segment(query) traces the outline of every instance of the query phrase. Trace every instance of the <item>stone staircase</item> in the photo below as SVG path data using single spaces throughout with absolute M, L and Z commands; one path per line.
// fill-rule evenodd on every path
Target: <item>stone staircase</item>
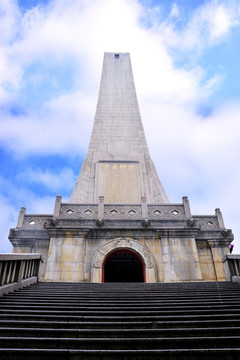
M 240 288 L 239 284 L 211 282 L 207 283 L 167 283 L 155 284 L 133 283 L 110 283 L 100 284 L 78 283 L 39 283 L 0 298 L 0 359 L 56 359 L 60 360 L 95 359 L 200 359 L 240 359 Z

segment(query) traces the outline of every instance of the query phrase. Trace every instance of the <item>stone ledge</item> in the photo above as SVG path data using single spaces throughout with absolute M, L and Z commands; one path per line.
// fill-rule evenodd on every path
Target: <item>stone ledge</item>
M 230 260 L 240 260 L 240 254 L 228 254 L 224 256 L 222 260 L 224 262 L 229 259 Z
M 7 294 L 15 291 L 20 289 L 31 285 L 35 283 L 37 283 L 38 280 L 36 276 L 30 278 L 24 279 L 20 282 L 16 282 L 4 285 L 0 287 L 0 296 L 2 296 L 5 294 Z
M 3 253 L 5 254 L 0 254 L 0 261 L 4 261 L 21 260 L 29 260 L 40 259 L 43 263 L 43 258 L 41 254 L 39 253 Z

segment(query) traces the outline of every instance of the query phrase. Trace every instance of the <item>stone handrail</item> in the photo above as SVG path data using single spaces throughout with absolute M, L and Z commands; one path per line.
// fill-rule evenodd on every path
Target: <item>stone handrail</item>
M 224 269 L 226 274 L 226 280 L 229 281 L 240 282 L 240 255 L 238 254 L 228 254 L 223 257 L 222 261 L 224 265 Z
M 40 265 L 43 260 L 41 254 L 29 254 L 0 254 L 0 296 L 16 290 L 23 287 L 27 286 L 38 281 L 38 277 L 39 273 Z

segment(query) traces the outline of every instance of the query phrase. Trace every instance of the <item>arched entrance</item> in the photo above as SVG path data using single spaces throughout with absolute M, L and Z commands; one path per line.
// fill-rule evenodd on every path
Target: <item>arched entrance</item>
M 108 255 L 103 264 L 103 268 L 102 272 L 103 276 L 103 282 L 145 282 L 145 269 L 144 264 L 141 258 L 135 253 L 127 249 L 120 249 L 122 250 L 117 250 Z
M 120 237 L 122 238 L 116 238 L 106 242 L 99 246 L 94 255 L 92 259 L 91 270 L 91 282 L 96 283 L 100 283 L 103 281 L 104 277 L 103 273 L 104 269 L 104 264 L 106 260 L 112 256 L 116 251 L 128 251 L 132 253 L 141 261 L 144 271 L 144 281 L 148 283 L 153 283 L 158 282 L 157 271 L 157 266 L 156 261 L 153 255 L 149 249 L 145 245 L 138 241 L 131 238 Z

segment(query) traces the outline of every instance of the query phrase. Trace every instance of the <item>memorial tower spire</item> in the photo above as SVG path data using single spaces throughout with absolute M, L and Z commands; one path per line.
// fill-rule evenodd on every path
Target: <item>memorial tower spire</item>
M 94 203 L 98 202 L 99 196 L 104 196 L 104 203 L 140 203 L 142 197 L 146 197 L 147 203 L 169 203 L 168 198 L 158 177 L 154 164 L 151 159 L 146 141 L 138 105 L 129 53 L 105 53 L 99 94 L 93 129 L 87 154 L 75 186 L 69 201 L 71 203 Z

